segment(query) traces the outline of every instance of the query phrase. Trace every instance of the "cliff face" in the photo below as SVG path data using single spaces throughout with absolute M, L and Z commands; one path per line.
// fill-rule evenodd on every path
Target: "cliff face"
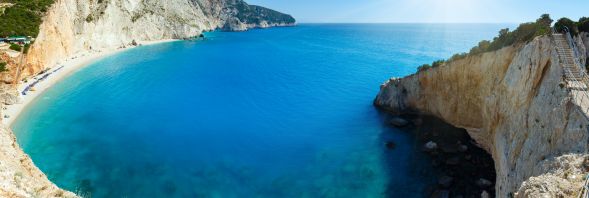
M 559 195 L 572 196 L 580 191 L 585 170 L 583 163 L 588 147 L 589 136 L 588 132 L 589 122 L 580 107 L 587 108 L 588 104 L 582 104 L 573 98 L 575 93 L 567 91 L 567 83 L 563 77 L 563 69 L 556 51 L 554 41 L 550 36 L 539 37 L 524 45 L 507 47 L 497 51 L 471 56 L 404 78 L 388 80 L 382 87 L 375 101 L 375 105 L 397 113 L 415 111 L 436 116 L 455 126 L 466 129 L 472 138 L 492 155 L 497 173 L 496 184 L 497 197 L 524 196 L 545 196 L 554 197 Z M 585 48 L 589 47 L 587 35 L 584 34 L 577 38 L 584 60 L 587 55 Z
M 20 77 L 16 77 L 17 73 L 16 65 L 21 61 L 19 56 L 13 57 L 3 54 L 2 60 L 8 61 L 9 72 L 0 76 L 0 97 L 4 104 L 16 104 L 18 94 L 14 86 L 5 84 L 13 82 L 15 78 L 24 78 L 54 66 L 59 62 L 83 53 L 111 50 L 147 41 L 188 38 L 200 35 L 204 31 L 222 29 L 226 31 L 242 31 L 252 28 L 261 28 L 294 25 L 295 19 L 289 15 L 258 6 L 251 6 L 241 0 L 56 0 L 46 14 L 40 27 L 40 33 L 31 47 L 25 59 L 26 64 Z M 33 164 L 31 160 L 19 147 L 11 130 L 0 125 L 0 197 L 76 197 L 73 193 L 62 190 L 50 182 L 44 174 Z
M 249 5 L 241 0 L 110 0 L 89 1 L 69 0 L 56 0 L 55 4 L 49 9 L 40 28 L 40 32 L 27 57 L 27 65 L 24 76 L 38 72 L 76 54 L 90 51 L 105 50 L 127 46 L 137 42 L 167 39 L 179 39 L 197 36 L 203 32 L 220 28 L 230 31 L 243 31 L 251 28 L 293 25 L 296 21 L 290 16 L 263 7 Z
M 73 193 L 62 190 L 50 182 L 42 172 L 35 166 L 31 160 L 18 146 L 14 135 L 9 129 L 2 127 L 0 130 L 0 159 L 2 159 L 0 165 L 0 197 L 77 197 Z

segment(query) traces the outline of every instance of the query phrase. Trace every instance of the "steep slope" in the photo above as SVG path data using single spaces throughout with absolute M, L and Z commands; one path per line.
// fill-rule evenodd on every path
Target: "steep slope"
M 375 105 L 396 113 L 415 112 L 434 115 L 457 127 L 464 128 L 478 144 L 492 155 L 497 173 L 496 192 L 498 197 L 523 196 L 572 196 L 579 192 L 585 170 L 583 163 L 587 149 L 589 121 L 576 102 L 572 100 L 572 92 L 568 91 L 559 57 L 556 52 L 554 40 L 548 36 L 539 37 L 528 43 L 508 47 L 495 51 L 466 57 L 408 77 L 391 79 L 382 85 L 380 92 L 375 100 Z M 585 33 L 577 39 L 584 57 L 588 56 L 585 47 L 588 39 Z
M 167 39 L 180 39 L 198 36 L 203 32 L 221 28 L 228 31 L 242 31 L 252 28 L 294 25 L 295 21 L 291 16 L 262 7 L 249 5 L 241 0 L 170 0 L 166 1 L 154 0 L 106 0 L 94 1 L 56 0 L 55 4 L 50 8 L 40 28 L 40 32 L 27 57 L 27 65 L 24 76 L 38 72 L 76 54 L 91 51 L 105 50 L 127 46 L 137 42 Z
M 73 193 L 62 190 L 49 181 L 45 175 L 35 166 L 29 157 L 19 148 L 14 135 L 9 129 L 2 127 L 0 131 L 0 197 L 76 197 Z
M 253 28 L 261 28 L 294 25 L 295 19 L 288 15 L 262 7 L 249 5 L 241 0 L 83 0 L 57 0 L 47 12 L 40 27 L 40 32 L 26 57 L 23 73 L 17 78 L 22 79 L 37 73 L 47 68 L 54 67 L 58 62 L 67 60 L 80 54 L 111 50 L 147 41 L 153 41 L 165 39 L 179 39 L 188 38 L 200 35 L 204 31 L 222 29 L 228 31 L 241 31 Z M 0 197 L 76 197 L 73 193 L 62 190 L 50 182 L 44 174 L 34 165 L 29 157 L 19 147 L 11 130 L 0 125 Z M 2 54 L 2 60 L 8 60 L 9 71 L 1 75 L 0 90 L 0 97 L 5 104 L 16 104 L 18 94 L 14 86 L 6 84 L 13 82 L 18 73 L 16 67 L 20 61 L 20 57 L 12 57 Z

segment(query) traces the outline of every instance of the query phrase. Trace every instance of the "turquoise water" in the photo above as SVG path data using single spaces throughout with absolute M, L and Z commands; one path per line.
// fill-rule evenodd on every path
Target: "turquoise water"
M 13 126 L 21 145 L 39 167 L 60 187 L 94 197 L 413 197 L 421 197 L 434 172 L 427 157 L 419 151 L 420 145 L 411 135 L 383 125 L 384 117 L 371 104 L 379 89 L 379 85 L 391 76 L 402 76 L 413 73 L 418 65 L 465 51 L 482 39 L 492 39 L 497 30 L 511 25 L 483 24 L 454 25 L 370 24 L 302 24 L 297 27 L 268 29 L 237 33 L 218 32 L 210 33 L 207 40 L 197 42 L 185 41 L 138 47 L 104 59 L 80 70 L 47 91 L 25 110 Z M 389 140 L 397 143 L 395 150 L 387 150 L 384 145 Z

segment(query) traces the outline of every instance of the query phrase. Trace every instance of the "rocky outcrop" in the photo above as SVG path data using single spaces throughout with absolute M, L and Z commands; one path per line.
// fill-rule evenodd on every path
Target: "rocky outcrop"
M 19 147 L 16 141 L 15 137 L 10 129 L 2 127 L 0 130 L 0 159 L 2 159 L 0 162 L 0 197 L 20 197 L 24 198 L 33 197 L 77 197 L 73 193 L 62 190 L 50 182 L 47 178 L 33 163 L 29 157 Z
M 56 0 L 44 17 L 44 21 L 40 27 L 40 32 L 27 57 L 27 66 L 21 78 L 38 72 L 59 62 L 83 52 L 105 50 L 123 47 L 130 45 L 134 42 L 150 41 L 166 39 L 177 39 L 188 38 L 200 35 L 204 31 L 219 29 L 230 31 L 241 31 L 253 28 L 294 25 L 295 21 L 292 16 L 258 6 L 249 5 L 241 0 L 111 0 L 89 1 L 65 0 Z
M 521 44 L 478 55 L 472 55 L 408 77 L 391 79 L 382 85 L 380 92 L 375 100 L 375 105 L 395 113 L 405 113 L 412 112 L 434 115 L 455 126 L 466 129 L 472 138 L 493 156 L 497 175 L 495 188 L 497 197 L 510 197 L 514 195 L 520 197 L 540 195 L 552 197 L 558 195 L 573 196 L 580 191 L 583 175 L 586 171 L 582 166 L 588 147 L 589 135 L 588 131 L 589 123 L 587 116 L 581 109 L 589 106 L 572 99 L 575 93 L 567 90 L 567 83 L 563 77 L 563 71 L 552 37 L 544 36 L 525 44 Z M 577 40 L 583 54 L 586 58 L 587 35 L 581 35 Z

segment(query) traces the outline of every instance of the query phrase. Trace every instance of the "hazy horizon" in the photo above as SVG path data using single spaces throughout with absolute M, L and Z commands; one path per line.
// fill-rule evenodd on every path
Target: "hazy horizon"
M 356 0 L 345 1 L 327 0 L 320 1 L 302 0 L 293 2 L 270 0 L 245 0 L 251 4 L 263 6 L 292 15 L 300 23 L 437 23 L 476 23 L 509 24 L 533 21 L 545 13 L 550 14 L 553 19 L 564 17 L 577 20 L 584 15 L 589 16 L 586 10 L 589 5 L 589 1 L 583 0 L 572 0 L 565 2 L 559 2 L 547 0 L 534 1 L 530 0 L 515 1 L 501 0 L 449 0 L 445 1 L 433 0 Z

